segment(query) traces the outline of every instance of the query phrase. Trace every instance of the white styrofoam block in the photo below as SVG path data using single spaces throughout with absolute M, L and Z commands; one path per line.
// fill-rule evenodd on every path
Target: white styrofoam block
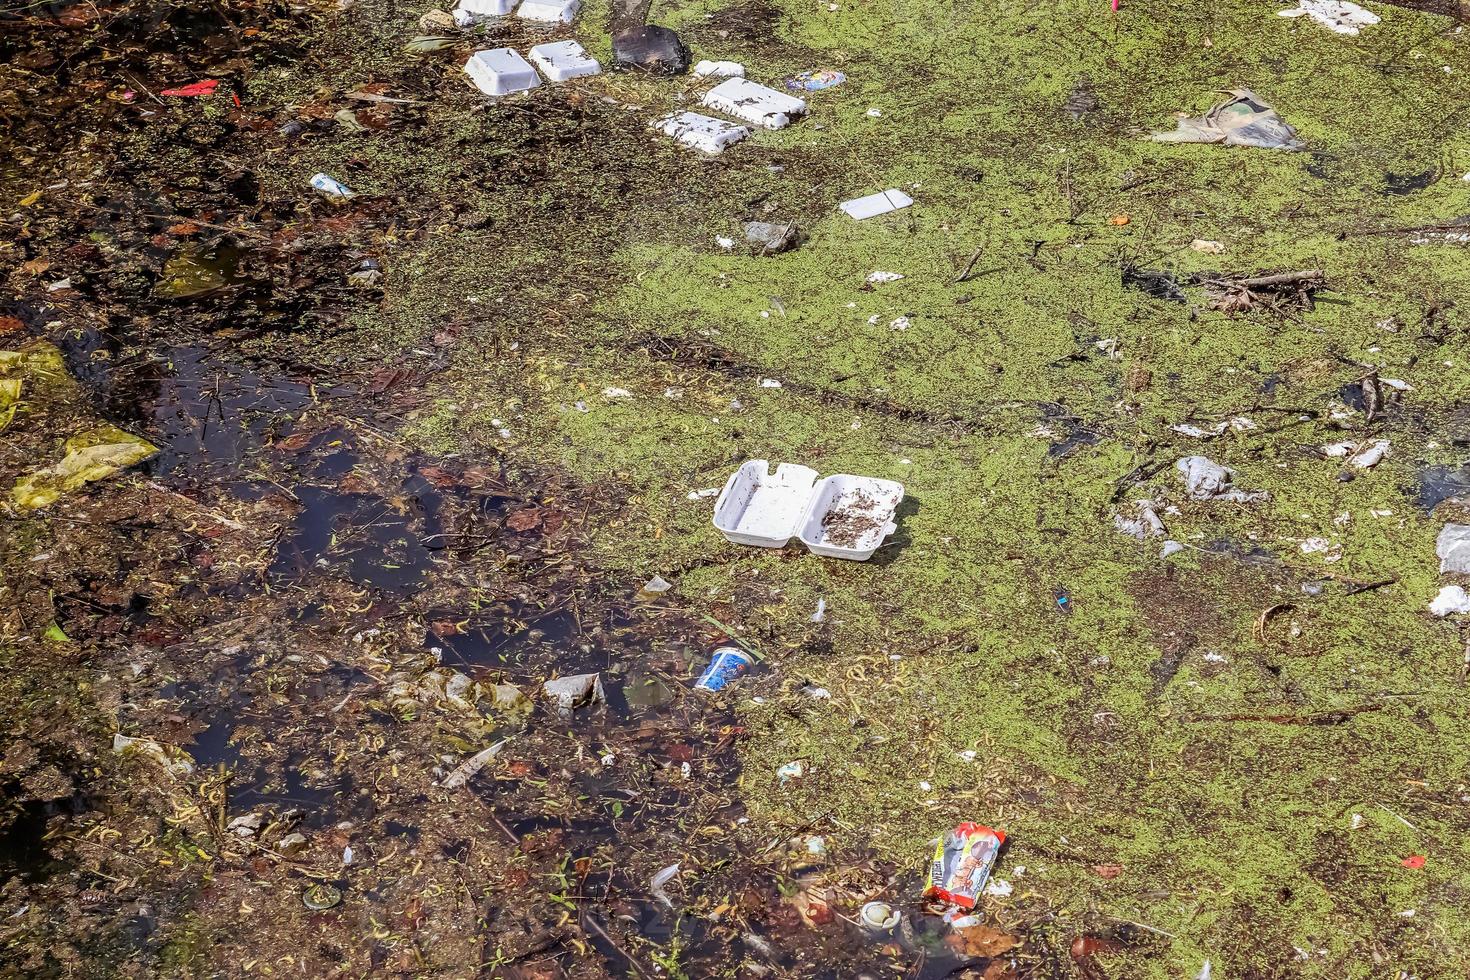
M 804 115 L 807 110 L 806 101 L 741 77 L 733 77 L 715 86 L 703 96 L 702 101 L 705 106 L 768 129 L 779 129 L 789 125 L 793 117 Z
M 452 14 L 457 25 L 466 27 L 485 19 L 509 14 L 514 8 L 516 0 L 460 0 Z
M 698 113 L 685 111 L 657 120 L 652 126 L 681 143 L 711 154 L 718 154 L 728 147 L 748 137 L 751 133 L 747 127 Z
M 874 478 L 839 474 L 825 478 L 817 484 L 799 521 L 799 538 L 814 554 L 860 561 L 869 559 L 886 537 L 897 529 L 893 518 L 904 495 L 904 486 L 898 482 Z
M 523 0 L 517 12 L 517 16 L 526 19 L 546 22 L 572 24 L 580 8 L 581 0 Z
M 743 64 L 731 61 L 723 61 L 701 60 L 694 66 L 693 73 L 696 77 L 744 77 L 745 71 Z
M 912 198 L 901 190 L 891 189 L 881 192 L 840 203 L 840 209 L 855 219 L 860 220 L 887 213 L 907 207 L 913 203 Z
M 807 506 L 818 474 L 816 470 L 796 464 L 779 464 L 772 475 L 767 460 L 751 460 L 743 464 L 727 481 L 715 506 L 713 523 L 729 541 L 758 547 L 783 548 L 796 532 L 798 522 Z
M 534 68 L 510 47 L 475 51 L 465 65 L 465 71 L 485 94 L 498 96 L 531 89 L 539 86 L 540 80 Z
M 598 74 L 601 70 L 598 64 L 575 39 L 534 45 L 528 52 L 530 59 L 551 82 L 562 82 L 575 78 Z

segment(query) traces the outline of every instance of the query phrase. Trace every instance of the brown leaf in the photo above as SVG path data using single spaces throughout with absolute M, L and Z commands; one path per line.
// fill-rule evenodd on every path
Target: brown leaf
M 23 322 L 18 318 L 11 316 L 0 317 L 0 335 L 14 332 L 22 330 L 24 326 Z
M 514 512 L 506 517 L 505 526 L 515 531 L 529 531 L 539 526 L 543 518 L 543 512 L 538 508 L 533 507 Z
M 1124 871 L 1123 866 L 1115 864 L 1101 864 L 1093 866 L 1092 870 L 1101 877 L 1107 880 L 1111 880 L 1116 878 Z

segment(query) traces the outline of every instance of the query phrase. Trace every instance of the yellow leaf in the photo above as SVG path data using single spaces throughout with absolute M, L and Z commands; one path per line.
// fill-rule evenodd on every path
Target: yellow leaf
M 64 446 L 66 454 L 60 462 L 41 469 L 17 481 L 12 490 L 13 501 L 24 511 L 46 507 L 63 495 L 87 483 L 103 479 L 156 454 L 157 448 L 145 440 L 110 425 L 106 424 L 68 439 Z
M 38 190 L 19 200 L 19 206 L 24 207 L 28 207 L 38 202 L 42 196 L 42 191 Z

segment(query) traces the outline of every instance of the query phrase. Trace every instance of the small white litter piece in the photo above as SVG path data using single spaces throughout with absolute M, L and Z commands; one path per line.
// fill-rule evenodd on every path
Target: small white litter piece
M 685 111 L 660 119 L 652 124 L 654 128 L 683 144 L 710 154 L 719 154 L 732 145 L 751 136 L 751 131 L 747 127 L 690 111 Z
M 888 535 L 897 529 L 893 518 L 905 492 L 902 484 L 893 481 L 841 474 L 818 480 L 818 472 L 797 464 L 779 464 L 773 474 L 766 460 L 751 460 L 742 465 L 728 480 L 715 507 L 713 523 L 729 541 L 757 547 L 782 548 L 795 536 L 814 554 L 860 561 L 869 559 Z
M 740 77 L 726 79 L 705 94 L 701 100 L 704 106 L 767 129 L 780 129 L 786 127 L 796 118 L 807 113 L 807 103 L 801 99 Z
M 1440 572 L 1447 573 L 1470 574 L 1470 525 L 1458 524 L 1448 524 L 1441 531 L 1436 542 L 1436 553 L 1440 560 Z
M 701 60 L 694 66 L 693 73 L 697 77 L 703 78 L 710 77 L 728 78 L 745 76 L 745 70 L 742 64 L 731 61 L 721 61 Z
M 576 78 L 599 74 L 601 70 L 599 63 L 588 54 L 583 46 L 573 39 L 536 45 L 529 49 L 529 59 L 550 82 L 563 82 Z
M 510 14 L 514 8 L 516 0 L 460 0 L 453 12 L 454 22 L 461 27 L 468 27 L 491 18 Z
M 1202 456 L 1196 455 L 1179 459 L 1175 465 L 1176 470 L 1182 474 L 1188 495 L 1197 500 L 1222 500 L 1245 503 L 1268 499 L 1270 495 L 1264 491 L 1246 491 L 1236 488 L 1234 484 L 1235 472 Z
M 345 200 L 356 196 L 355 192 L 325 173 L 316 173 L 310 180 L 310 186 L 320 194 L 332 200 Z
M 1390 441 L 1386 439 L 1372 441 L 1349 458 L 1348 463 L 1354 468 L 1361 470 L 1368 470 L 1380 462 L 1390 453 Z
M 861 220 L 892 212 L 909 206 L 914 202 L 910 196 L 898 189 L 890 189 L 874 194 L 842 202 L 839 206 L 841 210 L 856 220 Z
M 1442 618 L 1452 614 L 1470 613 L 1470 597 L 1462 586 L 1450 585 L 1442 588 L 1436 597 L 1429 605 L 1429 610 L 1434 616 Z
M 871 284 L 880 284 L 893 282 L 901 280 L 905 278 L 903 274 L 884 271 L 876 271 L 869 274 L 866 278 L 866 283 Z
M 517 16 L 524 19 L 550 23 L 572 24 L 580 8 L 582 0 L 524 0 L 517 11 Z
M 1367 9 L 1346 0 L 1299 0 L 1296 7 L 1278 11 L 1278 16 L 1292 18 L 1307 16 L 1318 23 L 1337 33 L 1352 36 L 1358 35 L 1362 27 L 1379 23 L 1381 18 Z
M 508 47 L 475 51 L 463 68 L 481 91 L 488 95 L 499 96 L 532 89 L 540 86 L 540 79 L 535 70 L 520 54 Z

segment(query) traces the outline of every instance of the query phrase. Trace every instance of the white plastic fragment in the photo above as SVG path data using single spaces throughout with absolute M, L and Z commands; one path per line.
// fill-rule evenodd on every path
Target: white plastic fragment
M 568 715 L 577 707 L 590 703 L 595 705 L 605 703 L 606 697 L 600 677 L 600 673 L 589 673 L 558 678 L 544 682 L 541 689 L 563 715 Z
M 665 886 L 677 877 L 680 872 L 680 864 L 676 862 L 663 868 L 651 878 L 649 888 L 651 894 L 667 907 L 673 908 L 673 903 L 668 896 L 665 890 Z
M 517 16 L 524 19 L 552 23 L 572 24 L 580 8 L 582 0 L 524 0 L 517 11 Z
M 195 771 L 195 762 L 189 754 L 176 746 L 166 745 L 148 737 L 130 737 L 116 732 L 113 739 L 113 752 L 121 754 L 138 754 L 148 757 L 163 767 L 173 777 L 187 777 Z
M 1184 545 L 1177 541 L 1171 539 L 1165 541 L 1160 548 L 1159 559 L 1167 558 L 1179 552 L 1184 550 Z
M 1448 524 L 1441 531 L 1436 542 L 1436 553 L 1440 560 L 1440 572 L 1445 573 L 1470 574 L 1470 525 L 1458 524 Z
M 642 591 L 653 594 L 660 594 L 669 591 L 672 587 L 672 583 L 663 578 L 656 574 L 642 586 Z
M 747 127 L 690 111 L 685 111 L 658 120 L 652 124 L 654 128 L 681 143 L 709 154 L 719 154 L 732 145 L 751 136 L 751 131 Z
M 696 501 L 717 496 L 721 493 L 721 488 L 716 487 L 692 491 L 687 494 L 687 499 L 691 501 Z
M 460 0 L 453 12 L 454 22 L 461 27 L 468 27 L 488 19 L 509 14 L 515 6 L 515 0 Z
M 1196 239 L 1191 242 L 1190 248 L 1194 251 L 1206 254 L 1223 254 L 1226 250 L 1226 246 L 1221 242 L 1214 240 Z
M 1222 500 L 1244 503 L 1267 499 L 1270 495 L 1264 491 L 1244 491 L 1234 487 L 1234 472 L 1202 456 L 1183 457 L 1176 462 L 1176 468 L 1183 476 L 1187 493 L 1196 500 Z
M 633 397 L 632 391 L 619 387 L 605 387 L 602 393 L 607 399 L 623 399 Z
M 842 211 L 857 220 L 863 220 L 911 206 L 913 200 L 909 195 L 898 189 L 891 189 L 842 202 L 839 206 Z
M 1360 470 L 1366 470 L 1376 465 L 1390 453 L 1390 442 L 1386 438 L 1374 441 L 1351 456 L 1348 461 L 1349 465 Z
M 767 129 L 780 129 L 786 127 L 796 118 L 807 113 L 807 103 L 801 99 L 740 77 L 732 77 L 719 84 L 704 94 L 701 101 L 707 107 Z
M 1442 618 L 1452 614 L 1470 613 L 1470 595 L 1460 585 L 1450 585 L 1442 588 L 1436 597 L 1429 605 L 1429 610 L 1434 616 Z
M 310 180 L 311 187 L 326 198 L 334 200 L 344 200 L 356 196 L 352 190 L 325 173 L 316 173 Z
M 1292 18 L 1307 16 L 1318 23 L 1337 33 L 1352 36 L 1358 35 L 1362 27 L 1379 23 L 1381 18 L 1367 9 L 1346 0 L 1297 0 L 1298 6 L 1278 11 L 1278 16 Z
M 874 271 L 867 276 L 865 281 L 870 284 L 879 284 L 893 282 L 905 279 L 904 275 L 898 273 L 882 271 Z
M 484 49 L 474 52 L 464 66 L 465 71 L 480 90 L 488 95 L 500 96 L 533 89 L 540 85 L 540 79 L 535 70 L 519 53 L 510 48 Z
M 1156 512 L 1154 502 L 1147 499 L 1141 499 L 1134 502 L 1137 512 L 1137 517 L 1130 517 L 1120 512 L 1114 516 L 1115 527 L 1122 533 L 1139 541 L 1144 541 L 1151 537 L 1164 536 L 1167 532 L 1165 525 Z
M 693 73 L 696 77 L 719 77 L 723 78 L 736 77 L 744 77 L 745 73 L 744 66 L 737 62 L 729 61 L 721 61 L 701 60 L 694 66 Z
M 998 898 L 1005 898 L 1010 896 L 1013 892 L 1013 886 L 1010 881 L 1003 879 L 992 878 L 987 884 L 984 890 L 986 896 Z
M 599 63 L 575 40 L 565 40 L 535 45 L 528 51 L 529 59 L 550 82 L 563 82 L 576 78 L 599 74 L 601 70 Z

